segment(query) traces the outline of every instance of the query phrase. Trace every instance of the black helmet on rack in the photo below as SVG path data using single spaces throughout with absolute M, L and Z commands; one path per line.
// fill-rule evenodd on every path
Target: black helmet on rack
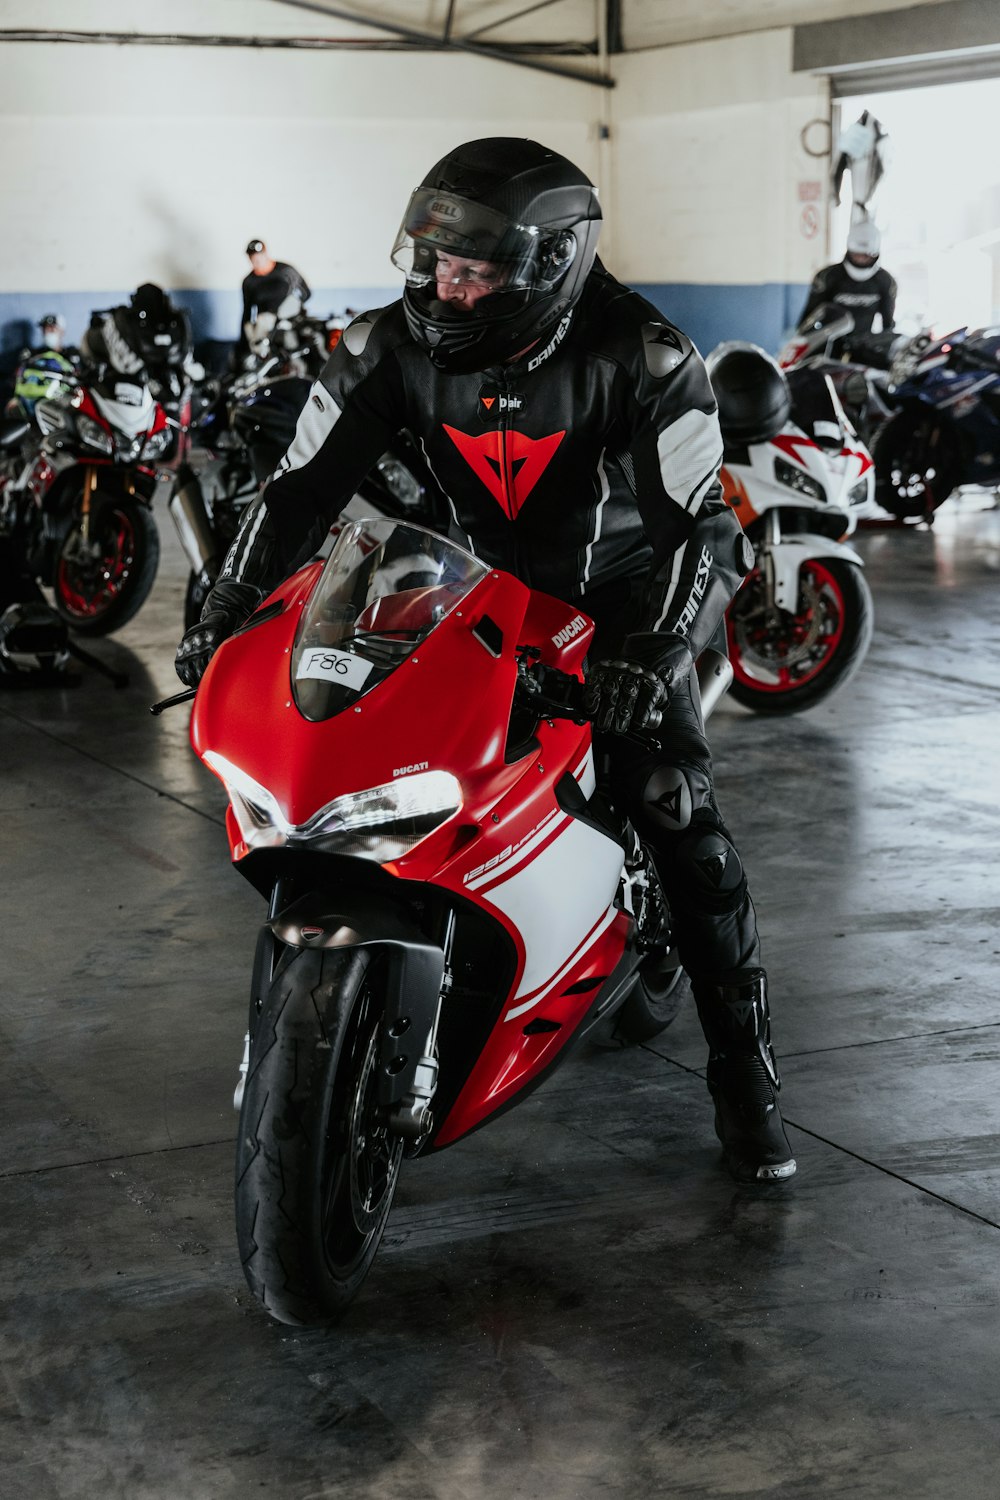
M 706 359 L 706 366 L 718 405 L 720 426 L 725 444 L 750 444 L 769 441 L 788 420 L 791 401 L 787 379 L 775 360 L 757 345 L 743 341 L 727 341 L 717 346 Z
M 410 333 L 439 369 L 466 374 L 510 359 L 556 328 L 577 302 L 594 261 L 601 217 L 596 188 L 579 168 L 557 153 L 529 139 L 499 137 L 472 141 L 456 148 L 437 163 L 413 193 L 392 252 L 392 261 L 407 274 L 403 302 Z

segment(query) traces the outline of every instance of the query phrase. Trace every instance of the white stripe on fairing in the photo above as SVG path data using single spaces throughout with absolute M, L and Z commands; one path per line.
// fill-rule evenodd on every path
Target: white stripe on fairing
M 721 435 L 717 415 L 691 408 L 657 436 L 657 450 L 662 481 L 667 494 L 681 506 L 688 510 L 698 491 L 709 486 L 702 484 L 707 473 L 715 474 L 722 462 L 723 455 Z
M 320 381 L 315 381 L 311 387 L 308 399 L 299 416 L 292 442 L 279 464 L 273 478 L 306 465 L 322 447 L 342 413 L 336 401 Z
M 584 585 L 589 582 L 594 548 L 599 539 L 601 534 L 603 511 L 610 494 L 610 488 L 604 465 L 606 447 L 601 453 L 598 463 L 598 470 L 601 486 L 601 498 L 596 508 L 594 534 L 586 549 L 585 558 L 585 566 L 582 581 Z
M 550 812 L 526 842 L 518 847 L 494 866 L 466 883 L 468 889 L 476 890 L 503 879 L 527 858 L 531 851 L 553 831 L 552 824 L 560 816 L 560 808 Z
M 618 913 L 618 908 L 612 905 L 599 925 L 591 935 L 569 959 L 552 979 L 538 994 L 521 1004 L 511 1008 L 504 1017 L 504 1021 L 509 1021 L 535 1007 L 545 998 L 575 964 L 579 962 L 613 922 Z
M 654 629 L 658 629 L 664 621 L 677 586 L 684 557 L 689 543 L 685 542 L 676 553 L 669 583 L 666 593 L 662 610 L 654 625 Z
M 479 899 L 504 913 L 522 939 L 526 963 L 514 1001 L 533 994 L 570 959 L 615 899 L 623 863 L 621 846 L 586 823 L 571 817 L 550 842 Z

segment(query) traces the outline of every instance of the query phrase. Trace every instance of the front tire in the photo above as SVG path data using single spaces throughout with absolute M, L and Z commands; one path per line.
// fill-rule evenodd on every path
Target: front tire
M 835 557 L 811 558 L 802 565 L 794 611 L 768 607 L 766 584 L 759 569 L 750 574 L 727 612 L 727 640 L 734 676 L 729 691 L 734 701 L 761 714 L 795 713 L 813 707 L 854 676 L 868 652 L 873 629 L 873 604 L 867 581 L 858 565 Z
M 56 562 L 52 585 L 57 613 L 77 633 L 84 636 L 103 636 L 121 628 L 137 613 L 152 589 L 158 567 L 160 548 L 158 529 L 149 507 L 125 494 L 119 496 L 97 492 L 93 497 L 88 538 L 85 542 L 81 530 L 81 516 L 75 511 L 72 526 L 63 539 Z
M 927 517 L 948 498 L 961 480 L 961 461 L 956 442 L 938 423 L 932 414 L 904 409 L 891 417 L 879 431 L 872 452 L 876 472 L 875 497 L 878 505 L 898 519 Z
M 396 1188 L 403 1146 L 383 1125 L 376 1103 L 383 1011 L 376 973 L 367 950 L 287 950 L 267 991 L 254 1030 L 241 1113 L 236 1163 L 236 1214 L 239 1248 L 248 1285 L 279 1322 L 305 1326 L 333 1322 L 352 1301 L 374 1262 Z

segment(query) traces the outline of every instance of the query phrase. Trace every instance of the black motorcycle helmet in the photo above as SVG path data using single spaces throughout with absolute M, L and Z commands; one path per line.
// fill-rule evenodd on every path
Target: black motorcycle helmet
M 130 347 L 149 369 L 181 367 L 191 347 L 191 329 L 186 313 L 172 304 L 168 295 L 157 285 L 145 282 L 132 294 L 129 306 L 116 312 L 115 320 L 120 332 Z
M 601 217 L 596 189 L 584 173 L 565 158 L 532 140 L 501 137 L 470 141 L 441 158 L 412 195 L 392 252 L 393 263 L 407 274 L 403 302 L 410 333 L 439 369 L 467 374 L 510 359 L 554 329 L 578 301 L 594 261 Z M 456 274 L 446 276 L 448 283 L 465 279 L 481 293 L 471 306 L 438 297 L 438 279 L 445 262 Z
M 744 341 L 728 341 L 717 346 L 707 358 L 706 365 L 719 408 L 719 419 L 724 441 L 727 445 L 746 445 L 767 441 L 774 436 L 788 420 L 790 409 L 790 393 L 786 377 L 774 359 L 758 346 Z

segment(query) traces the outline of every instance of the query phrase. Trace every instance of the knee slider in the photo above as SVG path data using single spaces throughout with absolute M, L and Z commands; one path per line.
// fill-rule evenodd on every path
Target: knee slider
M 710 778 L 696 767 L 686 766 L 659 766 L 651 774 L 645 784 L 642 795 L 642 812 L 656 833 L 679 833 L 689 828 L 695 815 L 703 809 L 710 807 L 712 790 Z
M 675 867 L 682 883 L 689 883 L 692 904 L 721 914 L 737 910 L 742 904 L 746 895 L 747 883 L 740 856 L 724 831 L 713 823 L 699 820 L 694 823 L 679 842 L 675 858 Z

